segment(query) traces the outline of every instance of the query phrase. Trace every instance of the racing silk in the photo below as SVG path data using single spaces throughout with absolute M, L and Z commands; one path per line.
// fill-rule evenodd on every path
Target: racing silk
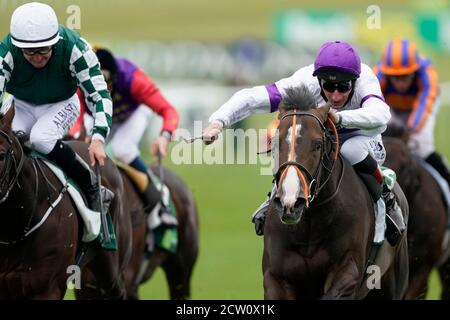
M 245 89 L 238 91 L 209 118 L 209 122 L 218 121 L 223 122 L 224 126 L 228 126 L 237 122 L 255 113 L 274 112 L 278 110 L 281 101 L 285 94 L 285 90 L 290 87 L 294 87 L 303 84 L 308 87 L 315 99 L 317 105 L 322 105 L 326 103 L 321 94 L 321 90 L 318 79 L 313 76 L 314 65 L 310 65 L 300 69 L 290 77 L 282 79 L 272 84 Z M 343 107 L 336 110 L 341 116 L 342 121 L 341 124 L 342 128 L 338 131 L 342 141 L 357 135 L 374 136 L 383 132 L 391 116 L 388 105 L 384 101 L 378 80 L 371 69 L 366 64 L 361 64 L 361 75 L 355 82 L 354 92 L 350 100 Z
M 162 131 L 168 131 L 171 133 L 178 127 L 179 116 L 176 110 L 161 94 L 159 90 L 154 83 L 144 72 L 131 62 L 124 58 L 116 58 L 118 69 L 114 82 L 114 86 L 112 94 L 113 104 L 113 123 L 121 123 L 127 119 L 141 104 L 144 104 L 163 118 L 163 124 Z M 84 104 L 84 98 L 80 97 L 81 104 Z
M 1 102 L 5 91 L 19 99 L 38 106 L 44 104 L 55 103 L 66 100 L 74 95 L 78 87 L 82 89 L 87 99 L 89 109 L 95 116 L 93 139 L 105 140 L 110 130 L 112 123 L 112 101 L 109 93 L 96 56 L 86 41 L 75 32 L 61 25 L 59 28 L 60 38 L 53 50 L 52 55 L 46 66 L 40 69 L 34 68 L 24 57 L 21 49 L 12 45 L 10 33 L 0 42 L 0 111 L 2 106 Z
M 380 82 L 381 88 L 388 105 L 395 110 L 402 112 L 408 112 L 409 114 L 407 125 L 416 132 L 421 130 L 431 115 L 439 93 L 438 76 L 429 59 L 420 58 L 420 67 L 415 73 L 413 83 L 406 93 L 397 92 L 387 76 L 381 72 L 380 68 L 377 65 L 374 70 Z

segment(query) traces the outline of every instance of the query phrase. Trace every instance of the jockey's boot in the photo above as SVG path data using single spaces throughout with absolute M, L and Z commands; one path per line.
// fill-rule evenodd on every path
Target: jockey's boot
M 52 151 L 46 155 L 47 158 L 56 164 L 67 174 L 70 179 L 74 180 L 81 189 L 87 201 L 87 207 L 96 212 L 101 212 L 100 201 L 100 192 L 102 192 L 103 208 L 103 212 L 106 213 L 114 196 L 114 193 L 102 185 L 99 191 L 97 178 L 94 172 L 90 169 L 88 164 L 78 155 L 73 150 L 70 146 L 58 140 Z
M 450 172 L 448 165 L 444 159 L 437 152 L 433 152 L 424 160 L 433 167 L 446 181 L 450 188 Z
M 396 201 L 393 191 L 385 184 L 382 172 L 375 159 L 374 160 L 369 154 L 365 159 L 358 163 L 353 165 L 354 169 L 364 182 L 374 202 L 378 202 L 380 198 L 385 202 L 386 212 L 386 237 L 388 241 L 392 246 L 396 245 L 401 235 L 406 228 L 401 210 Z
M 164 204 L 162 197 L 161 191 L 156 188 L 154 179 L 151 175 L 149 171 L 150 170 L 145 163 L 140 157 L 135 158 L 129 165 L 135 169 L 146 174 L 147 176 L 148 182 L 146 186 L 142 192 L 141 190 L 141 197 L 144 203 L 144 210 L 146 214 L 150 214 L 154 210 L 157 205 L 158 207 L 158 211 L 160 219 L 163 225 L 170 227 L 174 227 L 178 225 L 176 214 L 171 212 L 169 208 Z
M 256 234 L 260 236 L 264 235 L 264 226 L 267 213 L 269 205 L 274 193 L 274 186 L 271 191 L 267 194 L 267 198 L 266 199 L 256 210 L 252 215 L 252 221 L 255 225 L 255 230 Z

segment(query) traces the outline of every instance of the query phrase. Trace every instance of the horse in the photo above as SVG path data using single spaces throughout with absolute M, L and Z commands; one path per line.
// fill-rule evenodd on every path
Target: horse
M 68 278 L 76 268 L 77 258 L 82 249 L 81 240 L 83 225 L 76 206 L 68 194 L 67 189 L 50 169 L 39 159 L 29 154 L 25 136 L 12 132 L 12 121 L 16 112 L 13 104 L 0 120 L 0 215 L 2 222 L 0 226 L 0 299 L 62 299 L 66 292 Z M 124 215 L 121 200 L 123 187 L 121 177 L 113 163 L 108 159 L 102 171 L 102 184 L 114 192 L 115 196 L 110 207 L 110 212 L 115 222 L 119 250 L 115 252 L 102 250 L 100 244 L 94 241 L 88 245 L 92 254 L 84 263 L 85 267 L 81 269 L 81 293 L 86 286 L 82 279 L 85 273 L 95 274 L 96 286 L 107 299 L 123 299 L 126 295 L 125 286 L 121 277 L 120 270 L 127 261 L 130 251 L 128 246 L 131 226 Z M 71 145 L 86 161 L 87 157 L 87 145 L 73 142 Z
M 264 299 L 403 299 L 406 290 L 408 275 L 408 258 L 405 231 L 394 248 L 386 241 L 380 246 L 375 261 L 373 253 L 374 223 L 374 203 L 367 189 L 350 164 L 339 155 L 337 129 L 328 117 L 330 104 L 316 108 L 314 98 L 306 86 L 286 89 L 286 96 L 280 105 L 279 146 L 279 165 L 275 178 L 277 192 L 270 202 L 264 229 L 263 273 Z M 397 183 L 394 187 L 396 199 L 407 221 L 409 204 Z M 372 286 L 372 278 L 367 276 L 373 272 L 378 275 L 377 286 Z
M 190 190 L 178 176 L 163 166 L 159 167 L 153 166 L 151 169 L 156 176 L 164 175 L 164 182 L 168 188 L 177 213 L 178 227 L 178 245 L 176 253 L 171 253 L 158 247 L 153 250 L 149 256 L 145 251 L 145 243 L 148 232 L 147 217 L 149 216 L 145 212 L 145 207 L 137 187 L 123 167 L 119 165 L 118 168 L 122 178 L 124 187 L 124 208 L 131 219 L 132 229 L 132 252 L 128 266 L 122 271 L 126 289 L 126 298 L 132 300 L 139 300 L 138 287 L 149 280 L 160 265 L 163 269 L 169 286 L 170 298 L 176 300 L 190 299 L 190 282 L 194 266 L 198 257 L 199 235 L 199 227 L 197 207 L 195 200 Z M 81 125 L 77 140 L 84 141 L 87 136 L 85 126 Z M 64 138 L 69 141 L 75 138 L 69 135 Z
M 434 267 L 438 267 L 442 285 L 442 299 L 450 299 L 450 270 L 449 245 L 445 243 L 445 236 L 448 218 L 447 213 L 448 209 L 439 186 L 430 173 L 426 170 L 418 159 L 412 155 L 407 144 L 409 135 L 404 124 L 393 119 L 383 135 L 383 140 L 387 155 L 385 164 L 396 172 L 399 184 L 404 191 L 409 204 L 410 214 L 408 229 L 408 243 L 410 267 L 409 284 L 405 299 L 424 299 L 428 288 L 429 275 Z
M 156 246 L 150 254 L 146 253 L 145 244 L 148 232 L 147 215 L 144 210 L 144 205 L 136 186 L 124 170 L 120 169 L 124 183 L 125 195 L 129 202 L 129 210 L 133 223 L 133 253 L 129 266 L 125 271 L 125 276 L 127 287 L 128 299 L 139 299 L 138 292 L 139 286 L 150 279 L 157 267 L 161 266 L 164 270 L 169 287 L 170 298 L 176 300 L 190 299 L 190 283 L 193 270 L 198 255 L 199 237 L 199 231 L 197 207 L 192 193 L 178 176 L 163 166 L 159 167 L 154 166 L 150 168 L 156 176 L 160 177 L 161 171 L 164 178 L 164 182 L 169 189 L 177 213 L 178 225 L 178 246 L 176 252 L 172 253 Z
M 165 167 L 151 167 L 152 171 L 159 177 L 161 171 L 164 178 L 164 182 L 169 189 L 177 213 L 178 227 L 178 244 L 176 252 L 172 253 L 156 246 L 151 253 L 146 253 L 146 238 L 149 232 L 147 221 L 148 215 L 138 189 L 125 170 L 120 169 L 124 183 L 125 195 L 129 201 L 128 210 L 133 222 L 133 253 L 128 267 L 125 271 L 125 276 L 127 287 L 128 299 L 139 300 L 138 290 L 139 286 L 149 280 L 159 265 L 163 268 L 169 286 L 170 298 L 176 300 L 190 299 L 190 282 L 194 266 L 197 259 L 199 242 L 198 234 L 199 230 L 198 221 L 197 205 L 191 192 L 179 177 Z

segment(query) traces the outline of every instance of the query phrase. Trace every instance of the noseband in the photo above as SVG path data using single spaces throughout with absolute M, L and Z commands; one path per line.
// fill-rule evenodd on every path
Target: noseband
M 320 191 L 328 181 L 339 153 L 339 139 L 336 128 L 333 122 L 328 117 L 327 122 L 333 131 L 334 141 L 330 136 L 327 129 L 324 125 L 319 117 L 309 112 L 298 112 L 295 109 L 294 112 L 288 113 L 282 116 L 279 122 L 288 117 L 292 117 L 292 138 L 290 154 L 292 160 L 289 160 L 280 165 L 275 176 L 277 191 L 281 186 L 290 166 L 294 168 L 299 179 L 303 187 L 304 196 L 306 200 L 306 208 L 309 208 L 310 203 L 313 202 Z M 319 124 L 322 131 L 322 144 L 319 164 L 316 168 L 314 174 L 311 174 L 307 168 L 297 161 L 294 161 L 296 136 L 296 132 L 295 127 L 297 123 L 297 116 L 306 116 L 313 117 Z M 319 176 L 322 167 L 327 171 L 327 177 L 324 182 L 320 185 Z M 324 159 L 330 160 L 330 155 L 333 151 L 335 149 L 335 152 L 332 158 L 332 163 L 331 168 L 327 167 L 324 162 Z M 334 148 L 332 147 L 329 153 L 326 153 L 326 139 L 330 140 Z
M 14 135 L 14 139 L 19 147 L 21 154 L 19 160 L 15 157 L 13 146 L 13 141 L 9 135 L 4 131 L 0 129 L 0 136 L 4 138 L 9 145 L 8 149 L 3 156 L 4 156 L 4 164 L 3 169 L 0 175 L 0 204 L 7 200 L 10 192 L 16 183 L 19 175 L 22 169 L 24 160 L 24 153 L 22 147 L 20 143 Z

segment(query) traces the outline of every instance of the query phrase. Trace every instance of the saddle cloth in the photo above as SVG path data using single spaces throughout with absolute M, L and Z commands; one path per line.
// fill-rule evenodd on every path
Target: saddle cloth
M 75 204 L 82 219 L 84 223 L 82 242 L 90 242 L 94 240 L 99 236 L 101 228 L 101 220 L 100 213 L 92 210 L 87 207 L 80 192 L 71 180 L 67 179 L 63 171 L 58 167 L 41 156 L 38 156 L 57 177 L 64 186 L 67 186 L 67 190 Z

